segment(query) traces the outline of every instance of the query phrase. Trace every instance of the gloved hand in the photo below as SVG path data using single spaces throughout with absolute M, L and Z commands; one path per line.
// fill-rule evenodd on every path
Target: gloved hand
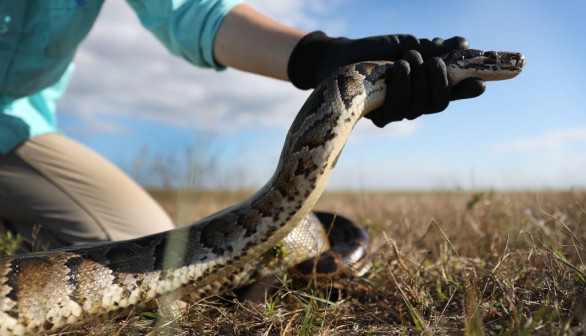
M 484 92 L 485 84 L 481 79 L 469 78 L 452 87 L 448 82 L 446 68 L 442 59 L 436 56 L 444 54 L 451 50 L 467 48 L 468 43 L 464 38 L 456 37 L 445 40 L 437 38 L 433 40 L 418 39 L 411 35 L 392 35 L 376 36 L 353 40 L 345 38 L 331 38 L 318 30 L 303 37 L 292 52 L 288 65 L 288 75 L 291 82 L 297 87 L 303 89 L 314 88 L 340 67 L 361 61 L 376 60 L 384 60 L 395 61 L 387 77 L 387 94 L 383 108 L 372 112 L 367 115 L 377 127 L 382 127 L 390 122 L 405 119 L 414 119 L 422 114 L 434 113 L 444 110 L 451 100 L 477 97 Z

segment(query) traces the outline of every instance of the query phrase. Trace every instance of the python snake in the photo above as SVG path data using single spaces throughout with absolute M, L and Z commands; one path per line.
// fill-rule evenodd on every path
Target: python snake
M 353 127 L 361 117 L 382 105 L 385 95 L 385 73 L 393 63 L 384 61 L 374 61 L 354 64 L 340 69 L 313 91 L 294 120 L 287 135 L 275 173 L 263 187 L 246 200 L 189 226 L 132 240 L 75 247 L 3 258 L 0 262 L 0 335 L 17 335 L 53 332 L 68 326 L 82 324 L 96 317 L 124 311 L 134 307 L 143 307 L 158 298 L 174 293 L 174 297 L 188 296 L 193 299 L 224 292 L 251 280 L 258 271 L 257 262 L 292 231 L 302 223 L 320 196 Z M 475 50 L 458 50 L 444 56 L 451 84 L 455 84 L 465 77 L 478 77 L 485 80 L 511 79 L 518 74 L 525 62 L 523 55 L 516 53 L 483 52 Z

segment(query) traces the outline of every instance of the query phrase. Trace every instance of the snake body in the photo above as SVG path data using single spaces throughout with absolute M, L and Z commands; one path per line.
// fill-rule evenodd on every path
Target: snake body
M 302 223 L 319 198 L 353 127 L 360 118 L 369 112 L 382 106 L 386 90 L 385 75 L 392 63 L 384 61 L 355 63 L 338 71 L 313 91 L 294 120 L 287 135 L 275 173 L 263 187 L 246 200 L 189 226 L 162 233 L 125 241 L 83 246 L 10 257 L 0 260 L 0 335 L 18 335 L 57 331 L 66 326 L 82 324 L 94 317 L 123 312 L 132 307 L 141 307 L 171 293 L 177 298 L 187 295 L 194 299 L 224 292 L 251 280 L 258 271 L 257 263 L 275 246 Z M 488 80 L 512 78 L 519 73 L 525 58 L 519 53 L 487 53 L 471 50 L 460 50 L 444 56 L 452 84 L 466 77 L 478 77 Z

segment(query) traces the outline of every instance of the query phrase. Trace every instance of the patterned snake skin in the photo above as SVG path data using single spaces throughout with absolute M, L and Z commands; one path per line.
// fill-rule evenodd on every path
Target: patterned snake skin
M 296 117 L 287 135 L 276 171 L 269 181 L 249 199 L 189 226 L 132 240 L 68 248 L 0 259 L 0 335 L 18 335 L 56 332 L 67 326 L 78 325 L 98 316 L 108 316 L 125 313 L 129 308 L 146 307 L 156 298 L 172 294 L 176 298 L 187 297 L 194 299 L 221 293 L 253 280 L 258 272 L 258 261 L 291 232 L 306 221 L 306 217 L 320 196 L 353 127 L 362 116 L 382 105 L 385 93 L 384 75 L 391 62 L 363 62 L 343 68 L 317 87 L 307 100 Z M 518 74 L 525 62 L 522 54 L 485 52 L 473 50 L 460 50 L 444 56 L 452 85 L 466 77 L 477 77 L 487 80 L 508 79 Z

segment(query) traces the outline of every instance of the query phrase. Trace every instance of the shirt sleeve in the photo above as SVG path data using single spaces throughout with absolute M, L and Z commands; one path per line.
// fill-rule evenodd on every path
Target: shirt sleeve
M 214 39 L 221 22 L 225 16 L 233 7 L 242 2 L 241 0 L 127 0 L 138 16 L 143 26 L 154 34 L 159 41 L 172 53 L 183 58 L 191 63 L 201 67 L 213 68 L 220 70 L 225 67 L 215 62 L 213 55 L 213 47 Z

